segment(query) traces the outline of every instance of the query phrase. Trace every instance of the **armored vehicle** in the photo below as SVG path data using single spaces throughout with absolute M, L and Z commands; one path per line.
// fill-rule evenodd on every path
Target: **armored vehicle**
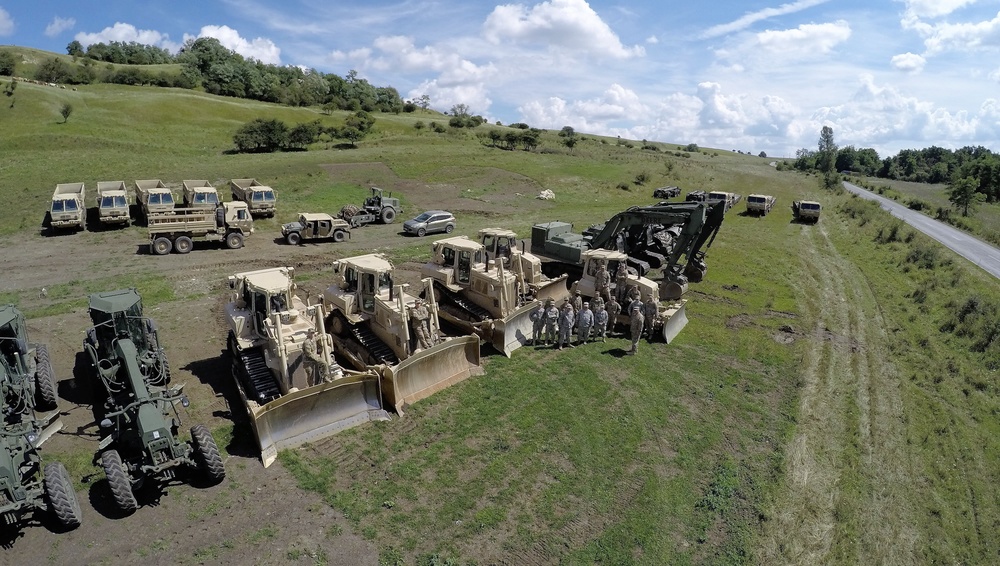
M 179 468 L 198 469 L 210 482 L 217 483 L 225 477 L 225 470 L 219 450 L 209 430 L 203 424 L 191 427 L 191 441 L 182 441 L 178 434 L 180 420 L 177 405 L 188 406 L 189 401 L 182 391 L 183 385 L 172 386 L 169 366 L 154 322 L 144 316 L 140 295 L 133 289 L 92 294 L 89 300 L 89 313 L 93 326 L 88 329 L 83 347 L 92 364 L 96 406 L 100 407 L 100 426 L 102 437 L 94 460 L 104 469 L 115 504 L 124 512 L 130 513 L 139 507 L 134 493 L 148 480 L 163 481 L 174 479 Z
M 347 221 L 340 218 L 335 218 L 328 214 L 322 213 L 300 213 L 297 221 L 282 225 L 282 235 L 288 244 L 296 245 L 305 240 L 331 239 L 335 242 L 341 242 L 350 237 L 350 226 Z

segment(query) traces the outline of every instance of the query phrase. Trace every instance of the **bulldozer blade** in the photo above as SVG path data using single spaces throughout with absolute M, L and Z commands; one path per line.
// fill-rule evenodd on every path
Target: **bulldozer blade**
M 268 468 L 275 460 L 279 450 L 292 448 L 307 442 L 317 440 L 363 423 L 375 420 L 389 420 L 389 416 L 382 408 L 379 390 L 378 377 L 373 374 L 349 376 L 329 383 L 324 383 L 289 393 L 262 406 L 252 402 L 248 403 L 242 385 L 238 383 L 241 395 L 249 408 L 252 426 L 260 448 L 263 465 Z
M 478 336 L 473 335 L 448 339 L 428 349 L 417 352 L 398 364 L 386 370 L 383 375 L 383 392 L 398 414 L 402 415 L 404 406 L 425 398 L 452 385 L 460 382 L 473 375 L 482 375 L 484 371 L 480 362 L 480 341 Z
M 545 285 L 538 288 L 535 298 L 539 300 L 544 304 L 546 300 L 551 299 L 557 304 L 561 303 L 563 299 L 569 297 L 570 293 L 567 283 L 569 275 L 565 273 L 558 277 L 554 278 L 546 283 Z
M 495 349 L 503 353 L 506 357 L 510 357 L 513 351 L 522 346 L 532 337 L 533 324 L 529 317 L 537 305 L 535 301 L 522 306 L 503 319 L 494 321 L 490 341 Z
M 662 328 L 662 336 L 667 345 L 676 337 L 687 324 L 688 320 L 686 316 L 686 299 L 673 305 L 664 312 L 661 316 L 663 321 Z

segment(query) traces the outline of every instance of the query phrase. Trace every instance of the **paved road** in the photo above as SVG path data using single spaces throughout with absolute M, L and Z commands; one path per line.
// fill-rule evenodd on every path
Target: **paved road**
M 864 198 L 879 202 L 882 208 L 927 235 L 979 266 L 995 277 L 1000 278 L 1000 249 L 999 249 L 949 225 L 933 219 L 919 212 L 911 210 L 898 202 L 885 198 L 848 182 L 844 182 L 844 188 Z

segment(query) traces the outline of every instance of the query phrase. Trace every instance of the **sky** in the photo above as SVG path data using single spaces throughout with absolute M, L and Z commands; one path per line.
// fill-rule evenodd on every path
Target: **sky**
M 0 42 L 64 53 L 68 42 L 135 41 L 177 51 L 188 38 L 211 36 L 238 53 L 268 63 L 300 66 L 343 76 L 352 70 L 376 86 L 394 86 L 405 100 L 429 95 L 432 108 L 446 112 L 459 103 L 492 122 L 524 122 L 547 130 L 571 126 L 578 132 L 686 144 L 788 158 L 800 148 L 816 150 L 822 126 L 832 126 L 838 146 L 874 147 L 883 159 L 907 148 L 983 146 L 1000 152 L 1000 0 L 724 0 L 679 2 L 675 0 L 554 0 L 501 3 L 472 0 L 285 0 L 277 3 L 260 0 L 73 0 L 0 0 Z

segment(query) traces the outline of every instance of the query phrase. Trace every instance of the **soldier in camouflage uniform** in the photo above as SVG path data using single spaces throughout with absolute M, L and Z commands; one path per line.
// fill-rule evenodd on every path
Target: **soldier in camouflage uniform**
M 552 303 L 548 300 L 545 304 L 539 303 L 536 309 L 530 312 L 530 320 L 532 321 L 533 329 L 532 340 L 531 342 L 533 346 L 539 345 L 544 331 L 545 323 L 545 315 L 547 307 Z
M 595 275 L 595 297 L 599 297 L 603 300 L 611 295 L 610 294 L 611 276 L 607 269 L 605 261 L 601 260 L 598 267 L 598 270 Z
M 644 305 L 643 311 L 648 338 L 651 340 L 653 339 L 655 323 L 658 317 L 658 305 L 650 296 Z
M 327 363 L 318 352 L 316 334 L 314 329 L 309 329 L 307 333 L 306 339 L 303 344 L 304 365 L 310 385 L 316 385 L 322 382 L 327 382 L 331 381 L 329 367 Z
M 585 344 L 589 341 L 592 328 L 594 324 L 594 313 L 590 310 L 590 306 L 589 302 L 584 302 L 577 318 L 577 334 L 578 344 Z
M 594 319 L 595 323 L 594 330 L 594 339 L 600 338 L 601 342 L 606 342 L 608 319 L 608 314 L 603 305 L 594 308 Z
M 621 306 L 613 295 L 609 300 L 606 306 L 606 310 L 608 315 L 608 334 L 613 336 L 616 332 L 617 318 L 621 311 Z
M 623 303 L 626 298 L 626 293 L 628 285 L 628 274 L 625 262 L 621 262 L 616 273 L 616 298 L 619 303 Z
M 550 299 L 547 303 L 547 307 L 545 311 L 545 345 L 556 344 L 558 323 L 560 315 L 559 309 L 554 305 L 554 301 Z
M 558 349 L 562 350 L 564 343 L 570 347 L 574 347 L 571 339 L 573 327 L 576 321 L 575 312 L 573 306 L 570 302 L 566 301 L 564 304 L 559 317 L 559 328 Z
M 641 303 L 637 304 L 633 303 L 630 309 L 631 348 L 628 354 L 633 355 L 637 354 L 638 345 L 642 334 L 644 322 L 644 317 L 642 313 L 643 309 Z
M 429 325 L 430 314 L 424 305 L 422 299 L 417 298 L 414 305 L 410 310 L 410 316 L 411 326 L 418 343 L 419 349 L 428 349 L 432 347 L 432 343 Z
M 574 296 L 572 300 L 572 304 L 574 311 L 574 313 L 578 313 L 582 310 L 583 300 L 581 293 L 579 289 L 577 289 Z M 579 320 L 575 320 L 573 324 L 573 329 L 575 332 Z

